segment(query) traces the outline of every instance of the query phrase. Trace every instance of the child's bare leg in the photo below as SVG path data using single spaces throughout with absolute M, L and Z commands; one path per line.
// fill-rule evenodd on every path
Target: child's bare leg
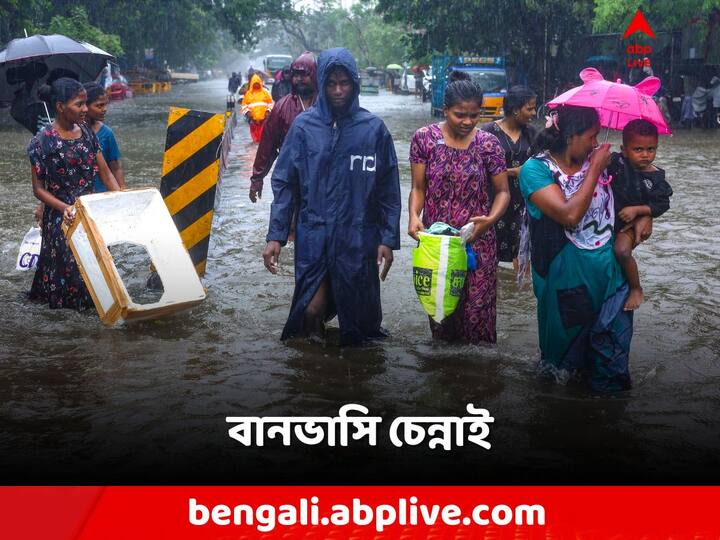
M 634 236 L 633 229 L 618 234 L 615 239 L 614 250 L 615 255 L 627 278 L 630 289 L 629 295 L 624 306 L 624 310 L 634 310 L 638 308 L 643 301 L 644 297 L 640 282 L 637 264 L 632 255 Z

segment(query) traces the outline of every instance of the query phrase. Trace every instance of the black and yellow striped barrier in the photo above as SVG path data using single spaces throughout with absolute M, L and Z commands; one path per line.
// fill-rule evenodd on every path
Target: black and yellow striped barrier
M 213 214 L 217 184 L 220 173 L 220 149 L 225 128 L 225 115 L 172 107 L 169 114 L 160 190 L 165 202 L 199 275 L 203 275 L 205 271 Z

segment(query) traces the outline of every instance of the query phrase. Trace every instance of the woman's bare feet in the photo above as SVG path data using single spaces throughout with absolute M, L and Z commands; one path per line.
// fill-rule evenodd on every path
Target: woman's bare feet
M 642 288 L 631 288 L 627 299 L 624 306 L 624 310 L 627 311 L 638 309 L 644 299 L 644 296 Z

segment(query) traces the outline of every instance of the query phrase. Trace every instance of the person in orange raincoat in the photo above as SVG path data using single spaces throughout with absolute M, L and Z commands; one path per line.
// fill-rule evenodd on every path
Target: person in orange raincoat
M 251 78 L 247 90 L 244 95 L 241 105 L 241 111 L 248 119 L 250 123 L 250 132 L 253 142 L 258 144 L 261 139 L 264 123 L 269 111 L 272 109 L 273 101 L 270 92 L 263 85 L 262 80 L 258 74 L 254 73 Z

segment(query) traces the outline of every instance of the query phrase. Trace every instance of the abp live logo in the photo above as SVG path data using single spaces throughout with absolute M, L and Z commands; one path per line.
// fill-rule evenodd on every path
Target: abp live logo
M 627 46 L 626 51 L 628 53 L 627 68 L 637 68 L 650 67 L 651 64 L 649 56 L 653 50 L 651 45 L 641 45 L 636 43 Z M 637 32 L 644 34 L 653 39 L 656 39 L 656 35 L 639 8 L 625 31 L 622 39 L 626 39 Z

